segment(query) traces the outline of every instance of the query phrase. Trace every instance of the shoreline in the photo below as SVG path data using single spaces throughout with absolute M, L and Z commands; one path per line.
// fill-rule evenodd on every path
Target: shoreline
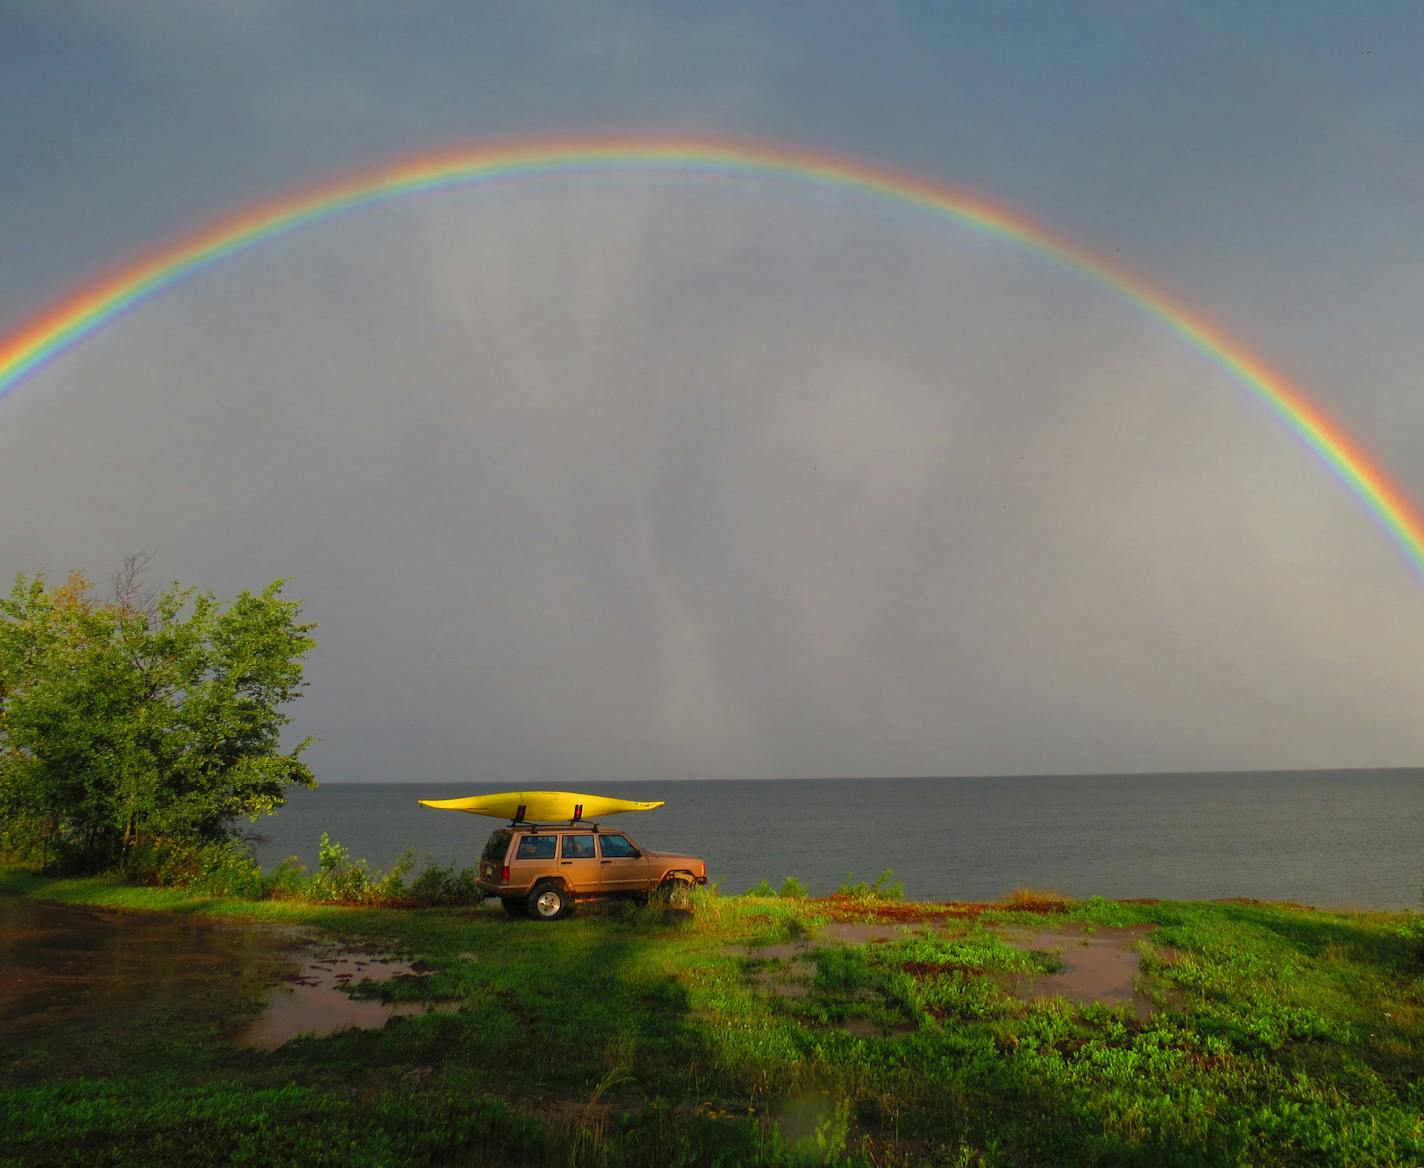
M 19 895 L 57 903 L 136 912 L 180 912 L 186 915 L 251 916 L 256 918 L 296 915 L 305 910 L 411 913 L 476 911 L 493 903 L 494 897 L 475 905 L 435 906 L 396 903 L 380 904 L 273 897 L 261 899 L 215 896 L 176 888 L 131 884 L 105 876 L 66 876 L 45 874 L 19 866 L 0 865 L 0 895 Z M 823 907 L 828 913 L 881 914 L 881 919 L 973 918 L 987 914 L 1022 912 L 1043 915 L 1094 904 L 1134 907 L 1232 905 L 1331 916 L 1408 919 L 1420 915 L 1420 909 L 1350 905 L 1318 905 L 1242 895 L 1201 899 L 1177 899 L 1160 897 L 1076 898 L 1054 892 L 1044 901 L 1015 902 L 1013 893 L 997 901 L 920 900 L 911 898 L 854 897 L 837 894 L 791 897 L 763 897 L 746 894 L 716 895 L 719 901 L 760 901 Z

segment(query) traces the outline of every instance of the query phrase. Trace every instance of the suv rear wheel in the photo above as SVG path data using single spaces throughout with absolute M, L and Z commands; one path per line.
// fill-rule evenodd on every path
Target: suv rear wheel
M 547 921 L 555 920 L 571 915 L 573 911 L 574 901 L 564 888 L 552 882 L 545 882 L 535 886 L 527 900 L 527 911 L 531 919 Z

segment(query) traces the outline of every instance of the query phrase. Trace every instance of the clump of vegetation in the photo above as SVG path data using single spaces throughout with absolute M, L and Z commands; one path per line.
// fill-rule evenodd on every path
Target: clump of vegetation
M 330 840 L 329 835 L 323 831 L 318 847 L 319 865 L 310 882 L 308 896 L 314 900 L 353 903 L 388 903 L 401 900 L 404 889 L 404 876 L 415 866 L 414 853 L 408 849 L 389 870 L 383 873 L 371 871 L 365 860 L 353 860 L 346 846 Z
M 1005 899 L 1004 903 L 1011 908 L 1029 908 L 1037 912 L 1054 912 L 1067 911 L 1076 903 L 1071 897 L 1055 890 L 1020 887 L 1012 890 Z
M 424 906 L 452 906 L 477 904 L 486 899 L 486 894 L 476 886 L 477 869 L 472 866 L 457 870 L 453 865 L 441 865 L 431 861 L 411 883 L 406 891 L 407 899 Z
M 904 896 L 904 882 L 890 882 L 894 870 L 887 868 L 872 882 L 868 883 L 864 881 L 854 882 L 852 875 L 848 875 L 845 882 L 836 888 L 836 896 L 867 900 L 902 900 Z
M 810 895 L 806 886 L 796 876 L 787 876 L 778 892 L 778 897 L 792 899 L 805 899 Z
M 756 885 L 746 890 L 742 895 L 746 897 L 801 899 L 809 898 L 809 890 L 801 880 L 794 876 L 787 876 L 779 889 L 773 887 L 765 877 Z
M 95 597 L 91 582 L 77 572 L 57 587 L 21 574 L 0 604 L 0 842 L 8 859 L 71 872 L 131 871 L 187 885 L 197 879 L 243 884 L 253 877 L 235 852 L 201 850 L 237 840 L 236 820 L 272 812 L 283 804 L 287 787 L 316 785 L 301 756 L 310 738 L 284 751 L 279 738 L 303 685 L 303 668 L 315 625 L 300 621 L 300 602 L 283 599 L 281 580 L 223 606 L 212 594 L 176 584 L 152 594 L 138 580 L 147 556 L 129 557 L 107 600 Z

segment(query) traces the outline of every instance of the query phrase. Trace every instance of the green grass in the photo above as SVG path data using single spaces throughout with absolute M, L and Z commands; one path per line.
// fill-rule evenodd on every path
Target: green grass
M 889 943 L 818 949 L 794 964 L 741 949 L 802 939 L 829 919 L 890 910 L 883 902 L 701 896 L 691 916 L 617 907 L 552 924 L 508 921 L 497 908 L 404 910 L 210 898 L 94 880 L 58 880 L 5 869 L 0 892 L 58 901 L 309 926 L 418 957 L 437 971 L 423 983 L 393 982 L 382 993 L 458 999 L 459 1012 L 402 1018 L 383 1029 L 295 1041 L 270 1054 L 233 1048 L 225 1036 L 261 1003 L 235 992 L 184 1009 L 159 1004 L 83 1035 L 45 1039 L 46 1049 L 0 1049 L 0 1164 L 680 1165 L 684 1164 L 1203 1165 L 1415 1164 L 1424 1162 L 1424 970 L 1418 926 L 1403 914 L 1312 912 L 1260 904 L 1067 902 L 1046 917 L 1007 904 L 945 938 L 907 930 Z M 1167 1007 L 1142 1023 L 1124 1009 L 1017 1001 L 1003 989 L 1007 975 L 1054 968 L 1053 955 L 1022 953 L 981 926 L 986 920 L 1159 926 L 1140 950 Z M 758 975 L 769 969 L 801 980 L 801 997 L 775 994 Z

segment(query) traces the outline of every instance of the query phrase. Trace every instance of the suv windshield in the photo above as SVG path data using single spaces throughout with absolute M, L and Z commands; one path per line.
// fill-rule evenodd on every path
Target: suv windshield
M 489 837 L 481 858 L 488 861 L 502 861 L 507 850 L 511 833 L 506 830 L 497 830 Z

